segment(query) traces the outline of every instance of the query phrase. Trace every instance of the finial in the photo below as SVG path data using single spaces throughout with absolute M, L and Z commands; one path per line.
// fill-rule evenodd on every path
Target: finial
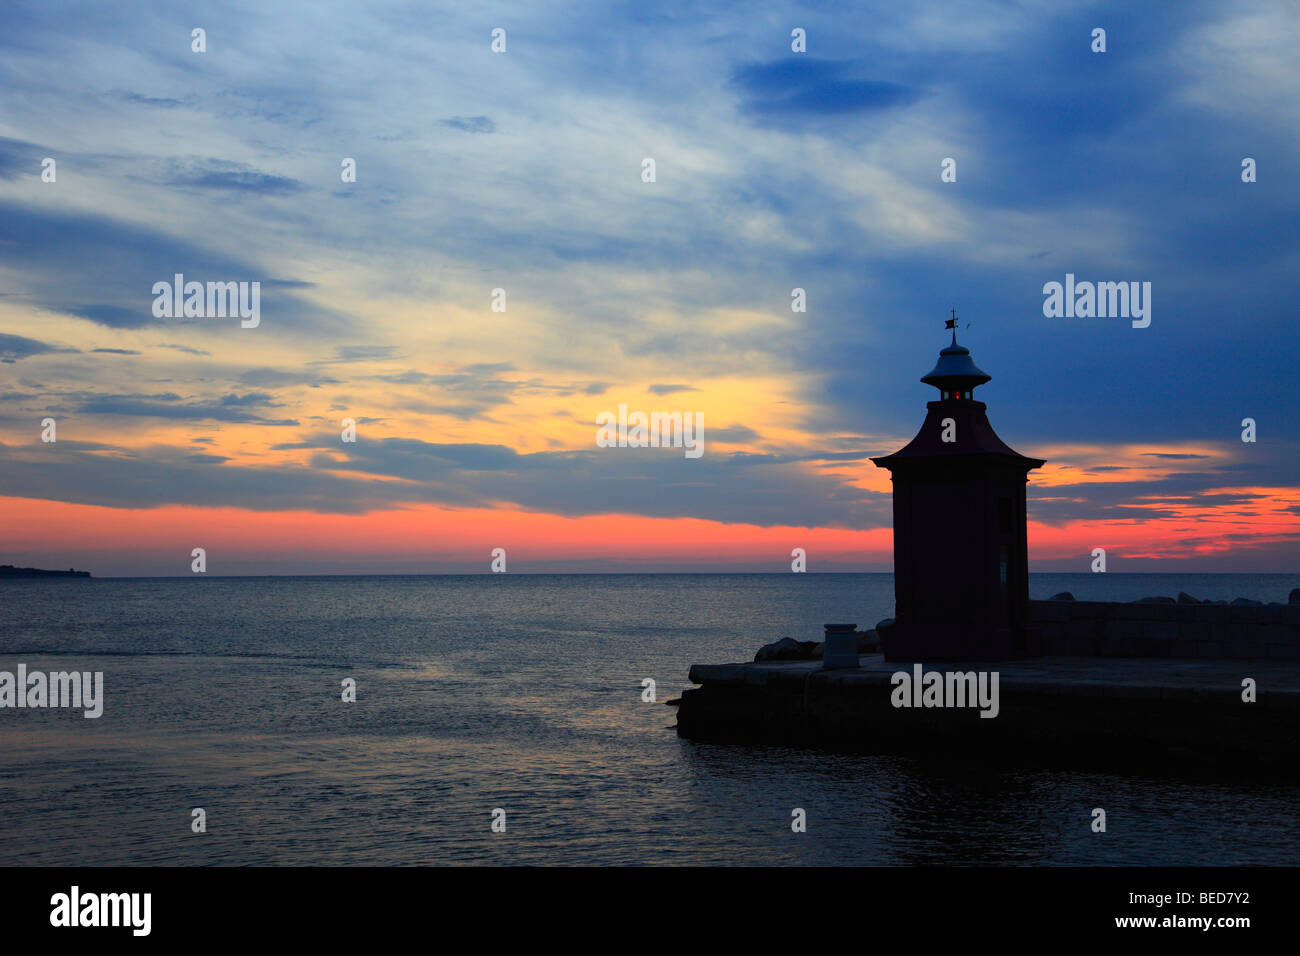
M 955 332 L 957 320 L 955 308 L 951 310 L 952 316 L 951 320 L 946 320 L 945 328 L 952 330 L 952 343 L 955 347 L 956 343 Z

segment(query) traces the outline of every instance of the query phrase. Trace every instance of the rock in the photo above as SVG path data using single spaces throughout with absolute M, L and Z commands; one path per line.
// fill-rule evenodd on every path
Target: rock
M 878 638 L 878 649 L 882 651 L 887 651 L 890 636 L 896 629 L 896 622 L 894 618 L 887 618 L 877 623 L 875 628 Z
M 1264 606 L 1262 602 L 1256 600 L 1239 597 L 1231 601 L 1231 606 L 1246 607 L 1260 607 Z
M 1047 599 L 1050 601 L 1060 601 L 1073 602 L 1076 600 L 1072 593 L 1067 591 L 1060 592 Z
M 1155 597 L 1148 597 L 1140 599 L 1134 603 L 1151 604 L 1163 604 L 1172 605 L 1177 603 L 1174 598 L 1165 596 L 1159 596 Z
M 812 653 L 808 656 L 812 659 L 819 660 L 823 658 L 824 647 L 824 643 L 818 642 L 813 645 Z
M 680 706 L 681 702 L 681 698 L 677 697 L 663 702 L 665 706 Z
M 820 657 L 821 643 L 810 641 L 797 641 L 789 637 L 784 637 L 778 641 L 764 646 L 755 654 L 755 662 L 767 661 L 792 660 L 810 660 Z
M 857 653 L 861 654 L 873 652 L 878 648 L 879 640 L 877 633 L 873 628 L 866 631 L 859 631 L 855 632 Z
M 799 648 L 799 642 L 787 636 L 782 638 L 776 642 L 763 646 L 756 654 L 754 660 L 758 661 L 795 659 Z
M 1300 605 L 1300 588 L 1294 588 L 1289 592 L 1288 603 L 1291 605 Z
M 1198 605 L 1202 603 L 1200 600 L 1193 597 L 1185 592 L 1180 591 L 1177 597 L 1177 603 L 1181 605 Z

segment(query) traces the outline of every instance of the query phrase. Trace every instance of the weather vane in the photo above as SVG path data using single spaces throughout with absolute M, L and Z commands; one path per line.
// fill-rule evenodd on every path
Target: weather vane
M 956 344 L 955 335 L 955 331 L 957 327 L 958 318 L 954 309 L 951 310 L 952 319 L 945 320 L 945 329 L 953 332 L 952 340 L 954 345 Z M 969 328 L 970 325 L 969 321 L 965 327 Z

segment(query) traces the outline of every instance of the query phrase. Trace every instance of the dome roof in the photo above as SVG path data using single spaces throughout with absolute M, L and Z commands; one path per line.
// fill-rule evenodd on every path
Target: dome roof
M 938 362 L 928 374 L 922 377 L 920 381 L 934 386 L 942 391 L 950 391 L 955 390 L 966 391 L 991 380 L 991 376 L 984 372 L 976 366 L 971 358 L 969 349 L 957 344 L 954 337 L 953 344 L 941 350 Z

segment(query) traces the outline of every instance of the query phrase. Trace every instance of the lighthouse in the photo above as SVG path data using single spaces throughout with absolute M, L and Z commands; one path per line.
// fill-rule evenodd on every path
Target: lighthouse
M 1030 470 L 1040 468 L 1046 461 L 1022 456 L 1000 440 L 987 419 L 985 403 L 975 400 L 973 391 L 992 379 L 974 363 L 969 349 L 957 343 L 954 310 L 951 344 L 940 351 L 937 365 L 920 380 L 939 390 L 939 400 L 927 402 L 927 417 L 913 440 L 896 453 L 871 460 L 890 471 L 893 486 L 895 625 L 883 635 L 885 660 L 914 662 L 983 661 L 1035 656 L 1040 653 L 1037 633 L 1028 627 L 1028 599 L 1026 487 Z

